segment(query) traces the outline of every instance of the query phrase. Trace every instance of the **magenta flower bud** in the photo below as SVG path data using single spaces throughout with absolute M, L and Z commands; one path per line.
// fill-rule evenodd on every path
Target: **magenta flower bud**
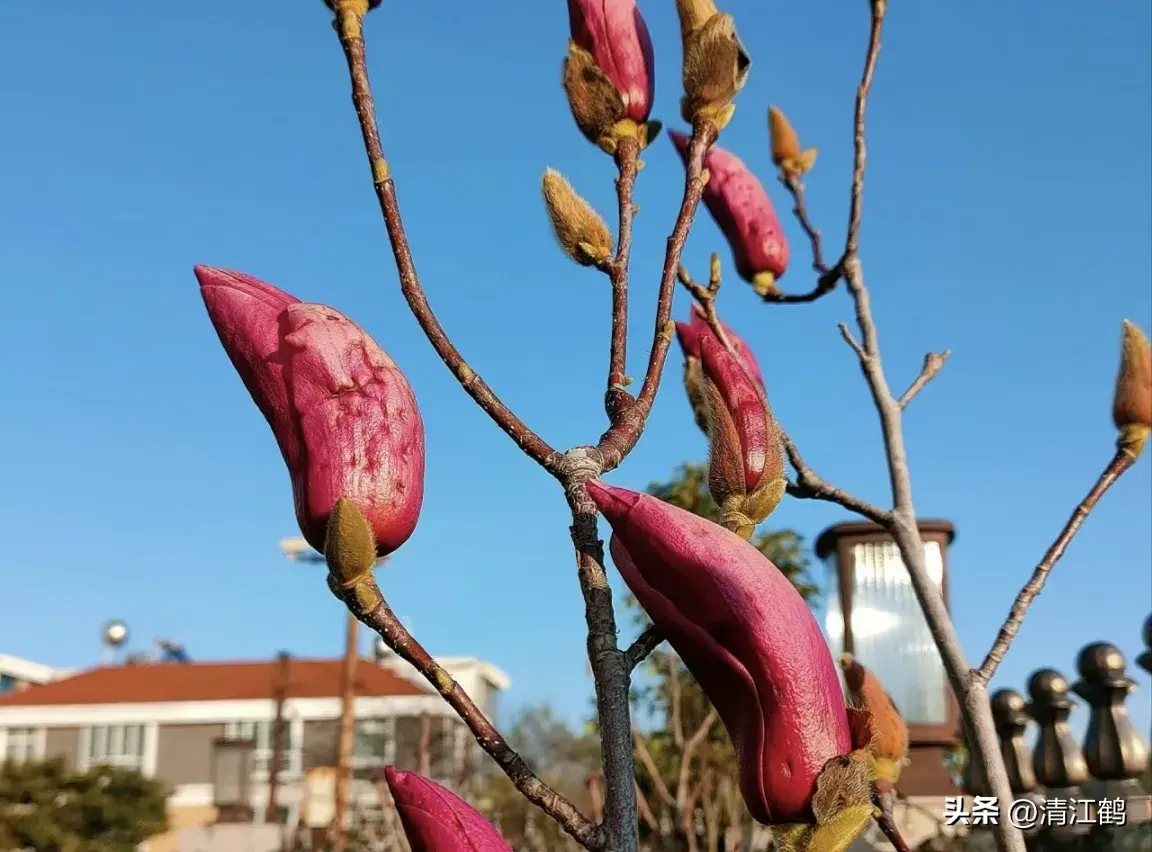
M 705 319 L 703 310 L 698 303 L 693 303 L 691 323 L 675 322 L 679 342 L 686 358 L 701 358 L 700 342 L 703 337 L 715 339 L 715 335 Z M 721 321 L 720 325 L 753 379 L 761 388 L 765 387 L 763 375 L 756 358 L 748 344 L 726 324 Z
M 388 766 L 385 770 L 385 778 L 391 793 L 412 852 L 512 852 L 511 847 L 482 815 L 454 793 L 424 777 Z
M 780 433 L 763 388 L 756 383 L 740 359 L 731 354 L 714 336 L 703 336 L 700 341 L 703 397 L 707 407 L 710 447 L 709 484 L 712 497 L 721 509 L 723 525 L 749 540 L 757 525 L 776 509 L 785 492 L 784 452 Z
M 836 666 L 809 606 L 784 575 L 756 548 L 716 524 L 647 495 L 590 480 L 587 491 L 614 531 L 609 548 L 618 570 L 661 634 L 666 636 L 718 712 L 737 752 L 742 795 L 752 816 L 765 825 L 816 823 L 822 809 L 812 801 L 826 764 L 853 752 L 854 740 Z M 851 788 L 850 804 L 869 807 L 866 775 L 860 786 Z M 842 796 L 835 807 L 847 804 Z
M 576 44 L 591 55 L 597 65 L 619 94 L 624 106 L 623 116 L 641 125 L 648 120 L 653 101 L 655 80 L 653 49 L 647 26 L 634 0 L 568 0 L 571 37 Z
M 310 545 L 323 553 L 329 516 L 340 497 L 352 501 L 369 522 L 380 557 L 395 551 L 412 535 L 422 506 L 425 458 L 423 424 L 413 391 L 391 358 L 358 326 L 338 311 L 323 305 L 305 303 L 249 275 L 198 265 L 195 270 L 209 316 L 231 361 L 271 427 L 291 475 L 299 527 Z
M 724 234 L 732 251 L 739 274 L 762 295 L 772 292 L 777 281 L 785 275 L 789 261 L 789 247 L 773 205 L 762 184 L 741 160 L 726 150 L 713 146 L 705 157 L 704 166 L 709 176 L 703 192 L 703 198 L 709 211 Z M 670 136 L 681 157 L 686 159 L 690 137 L 670 130 Z

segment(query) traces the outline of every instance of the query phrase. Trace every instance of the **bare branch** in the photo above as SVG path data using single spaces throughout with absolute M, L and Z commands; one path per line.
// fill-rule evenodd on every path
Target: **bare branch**
M 702 195 L 704 184 L 702 177 L 704 156 L 718 135 L 718 129 L 710 121 L 702 121 L 695 126 L 688 146 L 685 185 L 681 207 L 667 245 L 659 292 L 654 335 L 648 366 L 637 398 L 601 438 L 597 447 L 603 456 L 605 472 L 617 468 L 639 439 L 656 396 L 673 332 L 671 313 L 675 283 L 683 249 Z
M 973 673 L 973 678 L 987 684 L 1004 658 L 1020 628 L 1032 602 L 1040 594 L 1052 569 L 1061 558 L 1080 528 L 1103 495 L 1135 461 L 1135 457 L 1123 450 L 1118 450 L 1085 498 L 1078 505 L 1065 525 L 1017 596 L 1006 619 L 980 668 Z
M 626 389 L 627 381 L 628 293 L 630 256 L 634 215 L 637 209 L 633 201 L 633 192 L 639 164 L 639 140 L 626 136 L 620 142 L 615 154 L 619 175 L 616 181 L 619 219 L 617 252 L 607 271 L 611 282 L 612 294 L 612 311 L 610 359 L 605 405 L 611 423 L 616 423 L 633 399 Z
M 949 349 L 942 352 L 931 352 L 925 355 L 923 366 L 919 375 L 897 401 L 900 408 L 904 409 L 926 384 L 932 380 L 940 371 L 951 354 Z
M 878 796 L 879 814 L 875 819 L 878 826 L 891 843 L 895 852 L 912 852 L 901 833 L 893 817 L 891 796 Z
M 848 290 L 852 296 L 861 337 L 857 353 L 880 418 L 887 458 L 894 505 L 887 527 L 898 546 L 918 600 L 959 702 L 970 742 L 985 769 L 986 778 L 1001 807 L 1007 807 L 1013 799 L 984 683 L 973 677 L 939 589 L 927 571 L 924 544 L 918 529 L 902 430 L 902 408 L 892 394 L 882 367 L 877 333 L 857 251 L 862 217 L 862 204 L 866 157 L 865 119 L 867 100 L 877 61 L 887 0 L 871 0 L 871 21 L 869 43 L 860 85 L 857 89 L 854 114 L 854 159 L 848 228 L 843 259 L 840 264 Z M 1001 852 L 1026 852 L 1020 831 L 1004 821 L 996 827 L 996 839 Z
M 638 812 L 645 822 L 653 832 L 660 833 L 660 824 L 645 796 L 637 783 L 635 792 L 638 805 Z
M 552 447 L 524 424 L 495 394 L 487 384 L 468 364 L 449 338 L 430 307 L 416 271 L 401 216 L 389 165 L 384 155 L 376 120 L 374 101 L 367 70 L 363 28 L 362 9 L 358 11 L 355 2 L 336 2 L 336 29 L 346 56 L 351 80 L 352 98 L 372 172 L 375 191 L 383 214 L 404 297 L 425 334 L 438 354 L 473 400 L 532 458 L 554 475 L 560 456 Z
M 820 231 L 814 227 L 808 216 L 805 204 L 804 188 L 799 176 L 790 172 L 781 172 L 778 179 L 789 191 L 793 199 L 793 214 L 807 235 L 811 246 L 813 262 L 811 267 L 818 275 L 817 283 L 809 292 L 798 294 L 791 294 L 773 290 L 760 296 L 765 302 L 781 304 L 800 304 L 813 302 L 833 291 L 841 278 L 842 271 L 839 265 L 829 268 L 823 258 L 822 240 Z
M 691 776 L 691 768 L 695 753 L 710 734 L 713 726 L 718 719 L 718 715 L 715 708 L 711 708 L 697 729 L 682 747 L 680 764 L 678 774 L 676 800 L 679 807 L 683 807 L 688 795 Z
M 625 662 L 630 672 L 642 663 L 663 640 L 663 638 L 655 626 L 648 626 L 625 651 Z
M 892 515 L 890 511 L 881 509 L 827 483 L 810 467 L 806 464 L 789 435 L 781 429 L 783 444 L 790 463 L 797 475 L 797 482 L 789 482 L 787 488 L 788 494 L 799 499 L 814 499 L 834 503 L 884 526 L 890 524 Z
M 636 848 L 637 834 L 633 747 L 630 717 L 630 670 L 627 666 L 624 652 L 618 648 L 616 619 L 604 561 L 604 547 L 598 533 L 597 509 L 587 493 L 585 481 L 600 470 L 599 455 L 593 448 L 576 448 L 566 453 L 561 468 L 561 479 L 572 514 L 571 536 L 576 553 L 578 580 L 584 600 L 588 655 L 594 678 L 598 719 L 600 724 L 601 755 L 605 785 L 605 821 L 606 843 L 622 852 Z
M 845 323 L 839 323 L 838 328 L 843 339 L 853 350 L 862 364 L 870 357 L 861 344 L 855 338 L 848 327 Z
M 538 778 L 519 754 L 515 752 L 468 695 L 444 668 L 437 663 L 403 625 L 381 595 L 374 581 L 369 581 L 371 585 L 362 597 L 346 596 L 346 603 L 359 620 L 380 635 L 390 649 L 416 669 L 436 690 L 466 724 L 483 750 L 489 754 L 522 795 L 550 816 L 571 836 L 586 849 L 596 852 L 605 848 L 605 838 L 600 827 L 583 816 L 574 805 Z M 367 610 L 357 604 L 358 599 L 371 601 L 371 608 Z
M 674 742 L 677 747 L 683 748 L 685 744 L 685 738 L 682 719 L 682 688 L 679 675 L 679 662 L 677 658 L 670 655 L 668 659 L 669 671 L 669 677 L 671 726 Z

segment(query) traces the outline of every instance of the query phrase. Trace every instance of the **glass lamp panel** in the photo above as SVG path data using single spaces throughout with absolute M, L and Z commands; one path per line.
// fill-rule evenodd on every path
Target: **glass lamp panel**
M 947 683 L 943 665 L 915 596 L 908 573 L 894 542 L 860 542 L 851 549 L 855 565 L 851 623 L 856 658 L 876 674 L 909 724 L 942 725 L 948 722 Z M 939 586 L 943 577 L 943 556 L 939 542 L 925 542 L 926 559 L 929 576 Z M 838 654 L 843 648 L 843 629 L 837 596 L 836 610 L 840 636 L 832 647 Z M 829 635 L 834 641 L 837 626 L 829 609 Z

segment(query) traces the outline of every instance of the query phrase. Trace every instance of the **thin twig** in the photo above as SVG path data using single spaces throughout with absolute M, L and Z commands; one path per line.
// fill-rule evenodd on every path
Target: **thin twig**
M 695 732 L 683 745 L 677 783 L 677 804 L 682 807 L 688 795 L 692 763 L 695 753 L 710 734 L 713 727 L 719 717 L 715 708 L 711 708 Z
M 611 423 L 616 423 L 633 400 L 626 388 L 627 382 L 628 292 L 630 256 L 634 215 L 636 211 L 633 194 L 639 159 L 639 140 L 626 136 L 616 149 L 615 158 L 619 174 L 616 182 L 618 201 L 618 245 L 617 252 L 607 271 L 611 283 L 612 299 L 610 362 L 605 401 L 605 407 Z
M 840 264 L 848 290 L 852 296 L 861 339 L 857 345 L 860 364 L 880 417 L 894 506 L 887 527 L 897 544 L 930 631 L 940 653 L 952 687 L 959 700 L 969 740 L 984 767 L 991 791 L 1004 809 L 1013 799 L 984 684 L 973 678 L 940 590 L 927 571 L 924 544 L 917 524 L 902 428 L 902 408 L 893 396 L 883 370 L 876 327 L 871 313 L 870 300 L 857 253 L 861 223 L 866 154 L 865 120 L 867 100 L 876 66 L 887 0 L 872 0 L 869 42 L 863 73 L 856 95 L 854 115 L 854 159 L 848 227 L 843 258 Z M 1001 852 L 1026 852 L 1021 832 L 1005 820 L 996 826 L 996 839 Z
M 701 121 L 694 128 L 688 148 L 684 194 L 674 227 L 668 239 L 659 292 L 653 341 L 646 372 L 638 396 L 601 438 L 597 446 L 603 457 L 605 473 L 618 467 L 639 439 L 655 399 L 674 328 L 671 315 L 677 272 L 685 244 L 705 186 L 702 177 L 704 157 L 718 135 L 718 128 L 709 121 Z
M 639 813 L 652 832 L 660 832 L 660 825 L 651 807 L 637 782 L 635 786 Z
M 951 350 L 945 350 L 941 352 L 931 352 L 925 355 L 923 366 L 919 375 L 897 401 L 900 408 L 904 409 L 926 384 L 932 380 L 940 371 L 951 354 Z
M 1053 567 L 1062 557 L 1078 531 L 1098 502 L 1108 490 L 1135 461 L 1135 457 L 1121 448 L 1116 453 L 1083 500 L 1078 505 L 1017 596 L 1008 615 L 983 663 L 973 674 L 973 678 L 986 684 L 990 681 L 1009 649 L 1022 624 L 1032 602 L 1041 592 Z
M 531 430 L 498 398 L 487 384 L 468 364 L 449 338 L 430 307 L 416 271 L 400 213 L 389 165 L 384 155 L 376 120 L 374 101 L 367 69 L 363 28 L 362 7 L 357 10 L 357 2 L 336 1 L 336 29 L 347 60 L 351 80 L 352 98 L 373 176 L 373 183 L 386 226 L 400 280 L 401 291 L 422 329 L 438 354 L 473 400 L 532 458 L 554 475 L 560 456 L 549 444 Z
M 781 438 L 790 463 L 796 473 L 796 481 L 788 483 L 787 494 L 800 499 L 813 499 L 837 504 L 885 527 L 891 523 L 892 513 L 888 510 L 881 509 L 852 495 L 847 492 L 828 483 L 806 464 L 789 435 L 781 429 Z
M 893 817 L 890 798 L 886 796 L 880 799 L 879 806 L 880 813 L 874 818 L 877 824 L 894 848 L 895 852 L 912 852 L 904 839 Z
M 625 662 L 631 672 L 641 664 L 664 639 L 655 626 L 648 626 L 625 651 Z
M 841 266 L 828 267 L 823 258 L 822 240 L 821 233 L 810 221 L 805 204 L 804 188 L 799 176 L 790 172 L 782 172 L 779 179 L 792 196 L 793 202 L 792 212 L 809 239 L 812 253 L 812 268 L 818 275 L 817 282 L 811 291 L 799 294 L 791 294 L 773 290 L 761 296 L 764 302 L 783 304 L 800 304 L 813 302 L 834 290 L 842 276 Z
M 390 649 L 416 669 L 436 690 L 466 724 L 481 747 L 495 761 L 522 795 L 550 816 L 571 836 L 587 850 L 605 849 L 605 839 L 600 827 L 582 815 L 574 805 L 538 778 L 520 755 L 510 747 L 504 738 L 454 679 L 423 647 L 409 632 L 381 596 L 379 603 L 366 612 L 349 599 L 349 608 L 361 622 L 378 633 Z M 379 594 L 378 588 L 374 588 L 373 598 Z

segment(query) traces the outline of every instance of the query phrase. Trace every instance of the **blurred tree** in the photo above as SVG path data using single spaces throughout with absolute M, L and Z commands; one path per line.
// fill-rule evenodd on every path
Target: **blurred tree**
M 45 762 L 33 761 L 0 763 L 0 851 L 34 849 L 38 852 L 133 852 L 141 843 L 167 830 L 166 804 L 167 792 L 162 785 L 135 771 L 100 765 L 80 774 L 66 769 L 61 759 Z
M 690 673 L 667 646 L 660 647 L 647 659 L 633 692 L 636 716 L 653 720 L 651 730 L 634 733 L 642 837 L 652 852 L 747 852 L 768 847 L 769 834 L 749 818 L 740 795 L 735 754 L 717 715 Z M 706 464 L 687 463 L 681 466 L 670 481 L 650 484 L 648 494 L 718 523 L 720 511 L 709 495 Z M 810 601 L 819 591 L 811 581 L 802 537 L 791 530 L 759 532 L 751 541 Z M 647 619 L 639 612 L 639 622 L 646 627 Z M 638 610 L 635 600 L 629 597 L 628 604 Z

